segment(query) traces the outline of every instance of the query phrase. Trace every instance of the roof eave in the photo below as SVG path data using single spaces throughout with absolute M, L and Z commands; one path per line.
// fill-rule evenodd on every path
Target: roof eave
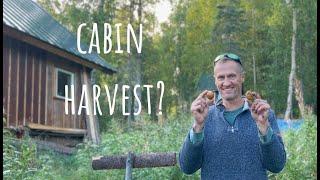
M 115 69 L 110 69 L 98 64 L 89 61 L 81 57 L 71 53 L 51 44 L 21 31 L 11 27 L 3 23 L 3 32 L 4 34 L 34 46 L 49 52 L 65 58 L 76 63 L 81 64 L 88 67 L 101 70 L 102 71 L 108 74 L 112 74 L 117 72 L 117 70 Z

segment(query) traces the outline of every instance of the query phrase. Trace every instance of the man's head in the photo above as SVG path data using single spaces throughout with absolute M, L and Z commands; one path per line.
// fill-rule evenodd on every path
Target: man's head
M 242 84 L 244 81 L 244 73 L 242 65 L 240 59 L 237 55 L 233 54 L 223 54 L 218 56 L 217 57 L 214 61 L 214 75 L 216 87 L 217 87 L 221 95 L 222 99 L 228 101 L 232 101 L 242 96 Z

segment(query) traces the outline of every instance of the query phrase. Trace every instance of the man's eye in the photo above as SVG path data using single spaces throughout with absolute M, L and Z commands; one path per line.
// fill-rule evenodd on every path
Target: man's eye
M 233 79 L 237 76 L 233 74 L 228 76 L 230 77 L 229 78 Z

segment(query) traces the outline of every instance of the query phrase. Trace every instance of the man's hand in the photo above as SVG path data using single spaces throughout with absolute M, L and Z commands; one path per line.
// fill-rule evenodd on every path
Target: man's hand
M 250 108 L 253 119 L 255 120 L 260 132 L 262 135 L 266 135 L 268 127 L 269 127 L 269 123 L 268 118 L 270 106 L 267 102 L 266 100 L 258 99 L 254 99 L 256 100 L 252 103 L 251 108 Z
M 192 102 L 191 107 L 191 112 L 195 120 L 193 126 L 193 128 L 196 133 L 200 132 L 203 128 L 204 124 L 204 122 L 208 114 L 209 109 L 209 105 L 215 104 L 214 103 L 214 98 L 211 100 L 207 99 L 206 96 L 207 90 L 205 90 Z

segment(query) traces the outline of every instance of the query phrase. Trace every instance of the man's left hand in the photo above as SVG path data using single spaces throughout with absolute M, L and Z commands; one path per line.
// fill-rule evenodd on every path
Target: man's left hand
M 269 127 L 269 123 L 268 118 L 270 106 L 267 102 L 266 100 L 258 99 L 256 99 L 251 106 L 250 110 L 253 118 L 256 122 L 260 132 L 262 135 L 266 135 L 268 127 Z

